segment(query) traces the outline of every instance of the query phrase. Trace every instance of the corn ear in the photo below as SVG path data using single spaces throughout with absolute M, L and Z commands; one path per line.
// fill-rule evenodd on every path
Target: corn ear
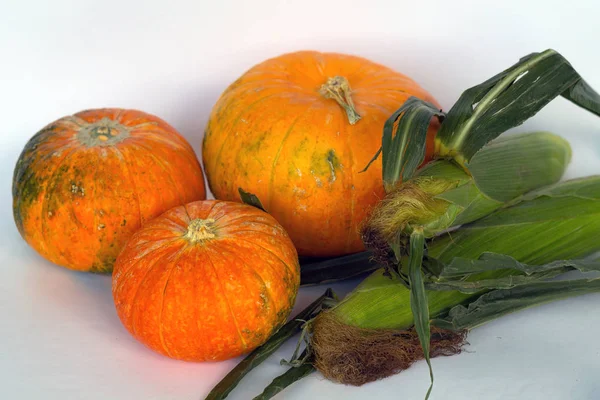
M 368 245 L 374 248 L 394 241 L 398 234 L 409 236 L 416 227 L 422 227 L 425 237 L 430 238 L 452 227 L 470 222 L 482 217 L 501 207 L 507 202 L 535 189 L 558 182 L 562 176 L 571 159 L 571 149 L 567 141 L 556 135 L 546 132 L 534 132 L 500 138 L 487 145 L 476 154 L 468 165 L 469 174 L 463 168 L 448 160 L 437 160 L 422 168 L 415 177 L 402 184 L 385 198 L 374 210 L 363 230 L 363 236 Z
M 336 316 L 343 324 L 366 329 L 408 329 L 414 325 L 414 319 L 410 305 L 410 290 L 405 286 L 402 278 L 395 272 L 381 268 L 372 273 L 364 280 L 336 306 L 328 311 Z M 454 291 L 427 291 L 427 301 L 430 315 L 437 316 L 472 296 L 467 294 Z
M 429 276 L 429 289 L 442 277 L 447 266 L 455 281 L 465 280 L 475 282 L 512 276 L 519 277 L 534 273 L 561 269 L 561 272 L 574 269 L 585 271 L 600 269 L 600 263 L 581 261 L 555 262 L 558 260 L 575 260 L 582 259 L 600 250 L 600 176 L 596 176 L 559 183 L 524 196 L 512 205 L 498 210 L 486 217 L 462 227 L 456 231 L 444 234 L 429 241 L 427 248 L 427 262 L 438 276 Z M 410 308 L 410 290 L 406 288 L 402 276 L 394 272 L 381 269 L 376 271 L 335 307 L 329 311 L 346 324 L 368 329 L 377 328 L 407 329 L 415 323 Z M 464 293 L 458 290 L 430 290 L 426 292 L 430 315 L 436 317 L 445 314 L 452 308 L 482 294 L 483 290 L 492 287 L 483 287 L 480 291 Z M 491 254 L 503 257 L 504 267 Z M 521 283 L 528 283 L 532 280 L 525 280 Z M 545 276 L 532 276 L 541 279 Z
M 485 252 L 489 252 L 507 255 L 527 264 L 544 264 L 555 260 L 580 258 L 589 254 L 600 246 L 600 176 L 595 176 L 560 183 L 534 192 L 517 201 L 511 206 L 500 210 L 471 224 L 462 227 L 458 231 L 435 238 L 428 246 L 428 256 L 444 263 L 449 263 L 456 257 L 476 260 Z

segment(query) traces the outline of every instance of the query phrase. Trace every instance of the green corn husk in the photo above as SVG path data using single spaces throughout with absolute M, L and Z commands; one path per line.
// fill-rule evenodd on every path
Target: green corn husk
M 493 210 L 493 206 L 474 198 L 478 193 L 465 189 L 456 191 L 450 199 L 444 192 L 451 188 L 444 188 L 439 179 L 420 187 L 404 183 L 400 194 L 395 193 L 397 182 L 406 182 L 415 177 L 426 156 L 427 132 L 432 118 L 437 118 L 441 125 L 434 139 L 434 159 L 446 158 L 463 167 L 470 176 L 474 173 L 473 161 L 486 145 L 507 130 L 523 123 L 556 97 L 561 95 L 581 107 L 600 116 L 600 95 L 590 87 L 564 57 L 551 48 L 543 52 L 530 54 L 512 66 L 482 83 L 466 90 L 446 115 L 433 105 L 413 97 L 408 99 L 384 124 L 382 146 L 371 162 L 382 154 L 384 188 L 392 196 L 383 201 L 380 209 L 376 209 L 365 230 L 364 241 L 384 260 L 388 249 L 392 249 L 397 262 L 407 252 L 409 269 L 401 275 L 405 283 L 410 287 L 413 311 L 416 315 L 415 329 L 421 342 L 433 381 L 433 377 L 427 348 L 431 335 L 425 284 L 421 278 L 422 248 L 416 244 L 440 231 L 443 226 L 449 227 L 474 220 Z M 467 207 L 457 215 L 448 215 L 445 221 L 436 201 L 429 201 L 443 193 L 446 200 L 459 205 L 461 201 Z M 406 208 L 414 209 L 414 222 L 402 215 Z M 399 212 L 401 217 L 389 220 L 385 217 Z M 495 200 L 492 192 L 484 194 Z
M 426 291 L 429 314 L 443 328 L 454 327 L 469 328 L 512 311 L 561 298 L 600 290 L 599 280 L 567 282 L 546 282 L 546 278 L 571 270 L 600 271 L 600 261 L 586 261 L 581 259 L 600 250 L 600 176 L 561 183 L 527 195 L 511 206 L 499 210 L 454 232 L 445 234 L 428 242 L 426 262 L 438 275 L 425 275 L 426 284 L 430 290 Z M 411 305 L 411 291 L 406 287 L 400 273 L 380 269 L 373 273 L 336 306 L 313 321 L 311 346 L 315 355 L 315 364 L 326 377 L 351 384 L 356 383 L 356 370 L 362 371 L 360 379 L 374 380 L 392 374 L 424 356 L 415 338 L 417 334 L 413 329 L 415 321 Z M 436 348 L 437 337 L 443 337 L 451 351 L 459 349 L 462 338 L 459 333 L 454 339 L 435 329 L 432 332 L 431 350 L 433 355 L 444 354 L 444 348 Z M 401 360 L 400 368 L 394 362 L 392 369 L 372 371 L 365 367 L 370 362 L 368 357 L 376 357 L 382 364 L 386 354 Z M 363 348 L 355 347 L 345 331 L 345 327 L 358 333 L 362 342 L 371 335 L 388 332 L 388 342 L 381 336 Z M 403 340 L 415 344 L 399 354 L 390 349 L 390 340 L 397 349 Z M 492 283 L 477 291 L 470 290 L 470 285 L 479 282 Z M 449 290 L 444 284 L 454 282 L 459 290 Z M 492 300 L 505 302 L 489 306 Z M 403 335 L 407 337 L 401 340 L 396 338 Z M 477 303 L 483 301 L 486 308 Z M 379 351 L 378 346 L 386 350 Z
M 421 267 L 423 255 L 423 241 L 451 228 L 471 222 L 483 217 L 518 197 L 534 189 L 557 182 L 562 176 L 571 157 L 570 145 L 558 136 L 545 132 L 535 132 L 496 139 L 479 150 L 465 165 L 466 169 L 449 160 L 436 160 L 418 171 L 415 176 L 387 194 L 386 198 L 375 208 L 362 230 L 362 237 L 367 247 L 371 249 L 379 262 L 385 263 L 392 251 L 397 262 L 405 253 L 409 256 L 406 264 L 411 266 L 401 274 L 403 280 L 411 289 L 411 307 L 416 319 L 415 328 L 421 341 L 425 358 L 430 368 L 430 376 L 433 383 L 433 372 L 430 365 L 428 344 L 431 336 L 426 288 L 421 277 Z
M 389 242 L 393 242 L 398 234 L 408 237 L 416 227 L 422 228 L 425 237 L 430 238 L 452 227 L 464 224 L 480 218 L 501 207 L 506 203 L 532 190 L 558 182 L 562 176 L 571 158 L 571 150 L 568 142 L 556 135 L 546 132 L 535 132 L 499 138 L 484 147 L 473 157 L 468 165 L 468 174 L 463 168 L 448 160 L 437 160 L 421 168 L 415 177 L 409 180 L 390 193 L 376 208 L 363 230 L 363 237 L 368 246 L 385 253 Z
M 495 268 L 481 275 L 481 270 L 490 269 L 486 264 L 478 269 L 471 268 L 474 262 L 489 254 L 502 254 L 525 264 L 542 265 L 558 260 L 571 260 L 580 259 L 600 250 L 600 176 L 567 181 L 530 193 L 511 206 L 499 210 L 482 219 L 430 240 L 427 245 L 427 263 L 435 264 L 436 274 L 444 276 L 444 267 L 438 267 L 438 262 L 448 267 L 462 264 L 453 274 L 463 278 L 467 274 L 476 273 L 475 277 L 480 280 L 518 272 L 514 267 L 507 270 Z M 335 314 L 345 323 L 364 328 L 383 328 L 406 329 L 413 325 L 412 313 L 409 308 L 397 304 L 408 304 L 408 288 L 398 289 L 399 275 L 379 269 L 368 277 L 330 312 Z M 474 294 L 470 293 L 430 291 L 428 295 L 430 310 L 434 316 Z

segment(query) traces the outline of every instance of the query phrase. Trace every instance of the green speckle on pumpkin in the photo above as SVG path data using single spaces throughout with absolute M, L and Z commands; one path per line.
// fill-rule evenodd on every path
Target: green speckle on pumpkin
M 302 153 L 306 152 L 307 148 L 308 140 L 305 136 L 295 148 L 293 153 L 294 157 L 301 157 L 304 155 Z
M 340 171 L 343 167 L 333 149 L 329 149 L 325 154 L 315 152 L 311 158 L 311 173 L 317 181 L 317 184 L 322 183 L 322 178 L 327 177 L 328 182 L 331 184 L 337 180 L 337 171 Z
M 251 153 L 258 152 L 261 148 L 265 141 L 267 137 L 269 132 L 263 132 L 252 142 L 249 145 L 245 146 L 246 152 Z
M 109 254 L 114 252 L 114 250 L 106 250 L 100 252 L 96 254 L 96 259 L 91 267 L 90 266 L 89 272 L 100 274 L 107 274 L 112 272 L 114 264 L 116 260 L 116 254 Z
M 109 264 L 107 263 L 95 262 L 91 267 L 88 272 L 98 274 L 109 274 L 111 273 L 113 269 L 114 261 L 113 262 Z

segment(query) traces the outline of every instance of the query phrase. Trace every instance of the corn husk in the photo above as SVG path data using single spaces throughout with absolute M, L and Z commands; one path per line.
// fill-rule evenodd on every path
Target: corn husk
M 500 138 L 484 147 L 473 157 L 468 165 L 468 172 L 452 161 L 440 160 L 430 163 L 417 172 L 415 176 L 390 193 L 375 209 L 363 229 L 363 239 L 375 249 L 382 252 L 399 235 L 408 237 L 415 228 L 421 228 L 425 237 L 429 239 L 452 227 L 468 223 L 484 216 L 501 207 L 506 203 L 532 190 L 558 182 L 561 178 L 571 158 L 571 150 L 568 142 L 556 135 L 546 132 L 534 132 Z M 383 245 L 384 249 L 377 249 L 378 245 Z
M 470 329 L 503 315 L 536 305 L 569 297 L 600 291 L 600 279 L 578 279 L 567 281 L 547 281 L 548 277 L 574 270 L 585 272 L 600 271 L 600 259 L 583 258 L 600 250 L 600 242 L 592 239 L 600 236 L 600 176 L 560 183 L 528 194 L 512 204 L 458 230 L 429 241 L 425 282 L 429 313 L 433 318 L 431 355 L 451 355 L 459 352 L 464 340 L 463 329 Z M 360 384 L 395 373 L 424 356 L 414 326 L 414 313 L 411 307 L 411 293 L 400 274 L 392 270 L 381 268 L 368 276 L 360 285 L 333 308 L 323 313 L 310 323 L 312 340 L 309 346 L 314 358 L 291 368 L 273 381 L 257 399 L 269 399 L 289 385 L 311 373 L 316 365 L 327 378 L 350 384 Z M 327 338 L 327 346 L 335 344 L 336 348 L 323 352 L 322 344 L 323 332 Z M 344 356 L 335 362 L 323 358 L 333 354 Z M 515 248 L 513 234 L 525 243 Z M 486 234 L 492 231 L 501 233 L 492 240 Z M 352 379 L 348 380 L 347 370 L 352 370 Z M 556 246 L 556 242 L 564 242 L 566 246 Z M 555 243 L 549 249 L 546 243 Z
M 506 276 L 525 277 L 558 269 L 562 272 L 575 269 L 587 272 L 596 269 L 596 262 L 584 259 L 600 249 L 600 177 L 594 176 L 559 183 L 539 190 L 522 197 L 513 204 L 452 232 L 437 237 L 427 242 L 427 255 L 424 261 L 430 289 L 437 289 L 428 293 L 430 310 L 434 316 L 442 313 L 455 298 L 460 300 L 473 296 L 467 284 Z M 406 288 L 398 289 L 403 283 L 399 274 L 380 269 L 367 278 L 337 306 L 330 311 L 349 324 L 366 328 L 384 328 L 405 329 L 414 323 L 407 306 L 408 296 Z M 466 293 L 440 291 L 447 290 L 446 283 L 465 282 Z
M 600 95 L 594 91 L 559 53 L 550 49 L 540 53 L 534 53 L 523 58 L 516 64 L 484 82 L 465 91 L 446 115 L 430 104 L 412 97 L 385 123 L 381 149 L 384 186 L 388 192 L 395 189 L 397 183 L 411 179 L 424 160 L 427 129 L 432 118 L 440 120 L 441 126 L 435 138 L 435 152 L 437 158 L 447 158 L 466 169 L 469 174 L 468 165 L 480 150 L 488 143 L 507 130 L 519 125 L 534 115 L 550 101 L 560 95 L 593 113 L 600 116 Z M 409 241 L 402 228 L 395 238 L 380 240 L 377 229 L 367 228 L 366 243 L 377 248 L 385 248 L 386 243 L 393 251 L 398 261 L 405 250 L 410 249 L 408 263 L 409 267 L 405 279 L 411 290 L 411 298 L 419 303 L 412 308 L 418 311 L 415 327 L 425 351 L 430 338 L 424 282 L 420 278 L 420 268 L 423 252 L 413 241 L 422 241 L 427 232 L 420 223 L 410 235 Z M 416 200 L 416 204 L 430 206 L 436 203 L 424 203 L 418 191 L 408 187 L 410 194 L 402 199 L 405 203 Z M 387 222 L 384 218 L 377 218 L 377 210 L 374 214 L 380 226 Z M 478 216 L 489 210 L 476 208 Z M 433 382 L 433 376 L 427 353 L 426 355 Z M 435 215 L 439 209 L 431 209 Z
M 523 197 L 510 206 L 499 210 L 456 231 L 443 235 L 428 242 L 423 286 L 429 288 L 424 293 L 428 307 L 428 313 L 439 327 L 446 329 L 468 329 L 519 309 L 571 296 L 600 291 L 600 281 L 587 279 L 547 282 L 548 278 L 571 270 L 600 271 L 600 260 L 588 260 L 584 258 L 600 250 L 600 176 L 564 182 L 537 191 Z M 354 328 L 362 328 L 367 336 L 370 331 L 390 330 L 390 337 L 400 331 L 412 329 L 419 315 L 414 312 L 414 293 L 405 286 L 401 273 L 380 269 L 372 274 L 339 304 L 316 319 L 313 328 L 313 345 L 317 364 L 325 374 L 343 381 L 345 365 L 353 372 L 357 367 L 347 357 L 342 365 L 328 363 L 323 357 L 336 352 L 319 344 L 321 326 L 326 332 L 327 344 L 339 343 L 339 351 L 350 346 L 332 337 L 330 320 Z M 364 362 L 366 356 L 376 350 L 372 343 L 359 358 Z M 425 356 L 420 351 L 415 359 Z M 410 263 L 403 268 L 410 269 Z

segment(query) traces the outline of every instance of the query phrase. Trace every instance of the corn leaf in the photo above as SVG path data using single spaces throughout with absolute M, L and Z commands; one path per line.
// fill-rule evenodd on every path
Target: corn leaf
M 447 114 L 436 109 L 433 105 L 413 97 L 406 101 L 388 120 L 384 126 L 382 146 L 369 164 L 376 160 L 379 154 L 383 153 L 384 183 L 389 190 L 399 179 L 405 180 L 411 177 L 424 158 L 426 131 L 432 117 L 436 116 L 443 122 L 436 138 L 436 147 L 440 157 L 453 157 L 459 164 L 464 165 L 469 162 L 479 149 L 505 131 L 521 124 L 534 115 L 553 99 L 560 95 L 577 105 L 595 114 L 600 116 L 600 95 L 589 86 L 563 56 L 550 48 L 542 53 L 534 53 L 522 58 L 519 62 L 484 82 L 465 91 Z
M 266 211 L 259 198 L 255 195 L 251 193 L 247 192 L 241 188 L 237 188 L 240 195 L 240 197 L 243 203 L 253 206 L 260 209 L 261 210 L 266 212 Z
M 599 116 L 600 116 L 600 95 L 596 92 L 582 78 L 578 83 L 562 94 L 562 96 L 577 105 Z
M 448 113 L 446 119 L 442 125 L 436 139 L 441 149 L 441 156 L 452 156 L 461 163 L 468 162 L 479 149 L 505 131 L 519 125 L 534 115 L 555 97 L 564 93 L 579 104 L 588 109 L 594 109 L 590 105 L 594 103 L 598 95 L 588 86 L 584 87 L 587 91 L 584 97 L 581 86 L 574 90 L 576 94 L 574 98 L 571 91 L 582 79 L 565 58 L 554 50 L 550 49 L 540 53 L 532 54 L 491 79 L 464 92 Z
M 316 371 L 316 369 L 310 361 L 304 363 L 299 366 L 290 368 L 284 373 L 273 380 L 264 390 L 260 395 L 256 396 L 253 400 L 267 400 L 272 398 L 292 384 L 299 380 L 300 380 Z M 302 358 L 306 356 L 306 350 L 300 357 Z
M 485 252 L 477 259 L 471 259 L 459 257 L 454 258 L 448 265 L 444 266 L 439 275 L 441 278 L 465 277 L 463 276 L 494 270 L 512 270 L 520 272 L 527 275 L 559 269 L 578 270 L 582 272 L 600 271 L 600 260 L 589 259 L 573 260 L 557 260 L 541 265 L 532 265 L 520 262 L 514 258 L 504 254 L 500 254 L 489 252 Z
M 507 255 L 524 263 L 535 265 L 547 264 L 555 260 L 584 258 L 598 248 L 598 238 L 596 233 L 600 230 L 600 177 L 596 176 L 564 182 L 523 197 L 519 202 L 508 207 L 500 209 L 487 216 L 467 225 L 463 225 L 459 230 L 445 234 L 433 239 L 428 245 L 428 256 L 448 265 L 457 257 L 478 260 L 484 252 L 488 252 Z
M 467 277 L 463 280 L 438 281 L 430 283 L 426 283 L 425 287 L 429 290 L 440 291 L 457 291 L 468 294 L 478 293 L 484 291 L 494 289 L 508 289 L 529 283 L 543 281 L 557 276 L 572 270 L 566 267 L 564 267 L 527 275 L 515 275 L 510 273 L 504 274 L 496 278 L 479 279 L 471 281 Z
M 318 260 L 310 259 L 301 260 L 301 286 L 315 285 L 353 278 L 365 273 L 373 271 L 380 266 L 372 260 L 372 252 L 368 251 L 358 253 L 334 258 Z
M 417 168 L 424 161 L 426 146 L 427 132 L 433 117 L 437 117 L 442 121 L 444 114 L 432 104 L 411 96 L 384 124 L 382 146 L 367 166 L 365 170 L 382 154 L 383 181 L 387 191 L 393 189 L 398 181 L 402 181 L 412 177 Z
M 441 328 L 459 331 L 476 327 L 485 323 L 513 312 L 553 301 L 600 291 L 600 278 L 594 279 L 583 279 L 547 282 L 537 282 L 515 287 L 510 289 L 494 290 L 484 294 L 466 306 L 460 305 L 453 307 L 445 318 L 434 319 L 431 323 Z
M 533 191 L 517 199 L 513 203 L 531 200 L 545 196 L 558 198 L 559 197 L 568 197 L 595 200 L 600 200 L 600 176 L 590 176 L 562 182 Z
M 206 400 L 218 400 L 225 399 L 228 395 L 238 384 L 242 380 L 244 376 L 274 353 L 285 341 L 300 331 L 304 323 L 318 314 L 324 307 L 325 303 L 335 299 L 335 295 L 331 289 L 327 289 L 323 295 L 318 298 L 270 337 L 267 342 L 252 352 L 246 357 L 216 385 L 206 398 Z
M 427 298 L 427 294 L 424 286 L 423 275 L 421 268 L 423 257 L 425 242 L 423 231 L 419 229 L 415 229 L 410 237 L 408 267 L 408 275 L 410 287 L 410 304 L 415 323 L 415 329 L 418 335 L 424 354 L 425 359 L 428 364 L 431 382 L 425 398 L 428 399 L 432 390 L 434 381 L 433 373 L 430 360 L 430 332 L 429 309 Z

